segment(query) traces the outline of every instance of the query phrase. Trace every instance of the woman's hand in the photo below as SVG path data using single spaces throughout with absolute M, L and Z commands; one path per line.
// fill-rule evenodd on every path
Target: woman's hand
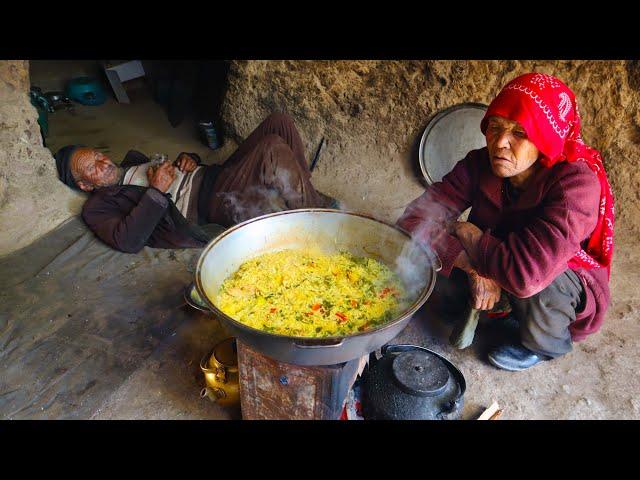
M 483 234 L 482 230 L 470 222 L 456 222 L 451 225 L 452 234 L 456 236 L 460 241 L 466 252 L 471 255 L 475 250 L 479 241 Z
M 501 289 L 499 285 L 491 279 L 480 276 L 477 272 L 473 271 L 468 272 L 468 277 L 471 297 L 470 302 L 473 307 L 479 310 L 491 310 L 499 300 L 501 295 Z
M 453 264 L 453 266 L 458 268 L 468 273 L 474 269 L 470 259 L 466 251 L 462 249 Z
M 187 173 L 194 171 L 198 165 L 196 161 L 186 153 L 182 153 L 175 162 L 175 166 L 182 172 Z

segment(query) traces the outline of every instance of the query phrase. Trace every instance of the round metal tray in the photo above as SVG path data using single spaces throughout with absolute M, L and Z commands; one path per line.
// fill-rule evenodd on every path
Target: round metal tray
M 464 158 L 469 151 L 486 146 L 485 138 L 480 129 L 480 123 L 487 109 L 486 105 L 478 103 L 463 103 L 446 109 L 435 115 L 429 122 L 422 136 L 419 149 L 419 161 L 422 174 L 429 185 L 442 179 L 442 177 L 451 171 L 457 162 Z

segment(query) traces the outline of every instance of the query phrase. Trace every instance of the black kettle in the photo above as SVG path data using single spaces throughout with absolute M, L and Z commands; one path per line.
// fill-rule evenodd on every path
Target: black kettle
M 447 359 L 435 352 L 420 346 L 399 344 L 382 346 L 380 359 L 376 357 L 375 352 L 370 355 L 369 363 L 362 376 L 362 412 L 365 420 L 442 420 L 459 419 L 462 412 L 464 393 L 466 389 L 466 383 L 461 371 Z

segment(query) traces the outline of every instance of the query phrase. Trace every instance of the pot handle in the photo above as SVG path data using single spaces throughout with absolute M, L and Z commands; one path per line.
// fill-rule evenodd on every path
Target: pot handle
M 196 303 L 191 297 L 191 293 L 192 289 L 195 289 L 199 296 L 202 297 L 196 287 L 195 283 L 191 283 L 184 289 L 183 296 L 185 301 L 188 305 L 197 310 L 210 313 L 214 313 L 208 305 L 204 305 Z
M 437 415 L 438 418 L 443 419 L 449 419 L 449 414 L 453 413 L 456 410 L 461 406 L 462 402 L 462 397 L 458 396 L 455 400 L 447 402 L 441 406 L 441 411 Z
M 309 344 L 299 343 L 296 341 L 293 342 L 295 346 L 295 347 L 303 349 L 326 348 L 333 348 L 342 346 L 344 340 L 341 340 L 336 343 L 322 344 Z
M 435 255 L 434 261 L 434 265 L 433 265 L 436 272 L 440 272 L 441 271 L 443 267 L 442 262 L 439 256 Z

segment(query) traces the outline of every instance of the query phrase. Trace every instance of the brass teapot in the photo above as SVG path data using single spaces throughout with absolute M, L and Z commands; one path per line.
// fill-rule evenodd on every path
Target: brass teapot
M 231 337 L 226 339 L 214 346 L 208 354 L 204 356 L 200 363 L 200 367 L 204 374 L 206 387 L 202 389 L 200 395 L 204 398 L 205 396 L 221 405 L 226 406 L 238 405 L 240 400 L 239 387 L 239 377 L 237 361 L 237 347 L 235 338 Z

